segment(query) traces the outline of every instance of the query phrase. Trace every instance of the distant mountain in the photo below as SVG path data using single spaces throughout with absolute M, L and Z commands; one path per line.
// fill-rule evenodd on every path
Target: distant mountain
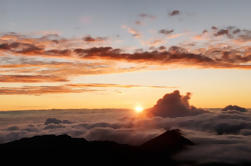
M 166 162 L 170 165 L 176 165 L 176 162 L 171 159 L 171 155 L 184 149 L 188 145 L 194 145 L 191 141 L 182 136 L 178 130 L 170 130 L 153 139 L 148 141 L 140 146 L 134 146 L 107 141 L 88 141 L 82 138 L 73 138 L 67 135 L 58 135 L 60 136 L 50 135 L 37 136 L 30 138 L 25 138 L 15 141 L 3 144 L 0 144 L 0 155 L 2 159 L 11 158 L 7 161 L 31 162 L 47 164 L 51 162 L 59 164 L 69 162 L 72 164 L 83 163 L 82 165 L 91 165 L 89 163 L 103 165 L 120 165 L 151 164 L 153 165 L 159 163 Z
M 246 108 L 235 105 L 229 105 L 225 107 L 221 110 L 224 111 L 236 111 L 243 112 L 247 112 L 247 109 Z

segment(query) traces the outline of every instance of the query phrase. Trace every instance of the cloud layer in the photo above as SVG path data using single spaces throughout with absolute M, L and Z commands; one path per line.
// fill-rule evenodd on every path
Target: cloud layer
M 27 86 L 5 86 L 0 88 L 0 94 L 4 95 L 17 94 L 25 94 L 62 93 L 74 93 L 95 92 L 97 89 L 90 89 L 91 86 L 83 86 L 78 88 L 62 84 L 69 84 L 76 77 L 88 75 L 94 75 L 129 72 L 147 70 L 160 70 L 172 68 L 205 68 L 228 69 L 245 69 L 250 70 L 251 53 L 250 55 L 250 30 L 229 26 L 223 28 L 212 26 L 209 30 L 205 29 L 202 33 L 194 36 L 186 36 L 190 33 L 178 33 L 174 28 L 163 28 L 157 31 L 152 31 L 154 37 L 146 39 L 144 33 L 137 28 L 126 25 L 121 26 L 144 48 L 128 49 L 117 44 L 115 38 L 109 37 L 93 36 L 89 35 L 77 38 L 65 38 L 55 33 L 49 33 L 41 35 L 25 35 L 12 32 L 8 33 L 2 33 L 0 37 L 0 77 L 0 83 L 10 84 L 11 83 L 22 84 L 26 82 Z M 174 46 L 167 44 L 171 40 L 181 36 L 192 37 L 191 41 L 178 44 Z M 138 15 L 140 21 L 153 20 L 158 18 L 150 14 L 142 13 Z M 131 87 L 131 85 L 104 85 L 103 88 L 113 87 L 122 88 Z M 175 10 L 168 14 L 174 16 L 181 14 L 179 10 Z M 34 87 L 34 83 L 48 83 L 48 86 L 40 86 Z M 49 83 L 58 83 L 58 86 L 50 86 Z M 148 86 L 150 87 L 159 87 L 158 86 Z
M 184 135 L 195 143 L 196 145 L 175 156 L 178 160 L 193 161 L 200 163 L 207 163 L 220 162 L 231 163 L 250 162 L 251 148 L 250 144 L 251 132 L 251 114 L 250 110 L 245 112 L 235 111 L 223 111 L 219 109 L 200 110 L 189 105 L 190 94 L 182 95 L 177 91 L 167 94 L 157 102 L 155 106 L 146 111 L 152 112 L 152 114 L 143 115 L 134 114 L 132 110 L 66 110 L 48 110 L 34 111 L 0 112 L 1 116 L 0 120 L 0 142 L 6 142 L 29 136 L 48 134 L 67 134 L 73 137 L 83 137 L 89 140 L 107 140 L 136 145 L 138 145 L 158 135 L 167 129 L 173 129 L 177 128 L 181 129 Z

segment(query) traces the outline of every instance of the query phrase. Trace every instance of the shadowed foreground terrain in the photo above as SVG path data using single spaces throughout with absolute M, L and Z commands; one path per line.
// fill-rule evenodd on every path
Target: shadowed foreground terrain
M 64 164 L 66 163 L 75 165 L 81 163 L 80 165 L 131 165 L 164 165 L 182 165 L 197 165 L 192 162 L 186 163 L 173 160 L 171 156 L 195 144 L 183 136 L 182 135 L 179 130 L 169 130 L 139 146 L 134 146 L 107 141 L 88 141 L 82 138 L 73 138 L 67 135 L 58 135 L 60 136 L 50 135 L 37 136 L 30 138 L 25 138 L 15 141 L 3 144 L 0 144 L 0 151 L 2 160 L 7 160 L 9 163 L 13 162 L 29 164 L 59 164 Z M 208 165 L 226 165 L 224 164 L 218 164 L 214 163 Z
M 181 135 L 178 130 L 170 130 L 147 142 L 140 146 L 132 146 L 124 144 L 120 144 L 109 141 L 88 141 L 82 138 L 72 138 L 67 135 L 61 135 L 57 136 L 53 135 L 36 136 L 31 138 L 26 138 L 0 145 L 1 153 L 2 158 L 10 157 L 12 160 L 16 159 L 21 162 L 30 162 L 32 159 L 35 163 L 40 162 L 47 163 L 51 162 L 60 163 L 66 163 L 64 162 L 75 163 L 79 162 L 82 163 L 102 164 L 127 165 L 134 165 L 135 163 L 142 164 L 154 164 L 163 162 L 167 162 L 171 165 L 176 165 L 174 161 L 169 157 L 173 154 L 183 149 L 188 145 L 193 145 L 193 143 Z

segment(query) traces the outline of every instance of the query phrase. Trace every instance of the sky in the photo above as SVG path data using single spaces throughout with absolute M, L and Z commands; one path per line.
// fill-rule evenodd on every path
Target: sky
M 118 0 L 59 0 L 0 0 L 0 110 L 26 110 L 59 108 L 63 109 L 74 108 L 132 108 L 139 104 L 145 108 L 150 107 L 162 96 L 177 89 L 183 94 L 192 93 L 191 104 L 204 108 L 217 108 L 232 104 L 240 105 L 246 107 L 251 108 L 251 33 L 250 10 L 251 2 L 247 0 L 177 0 L 173 1 L 167 0 L 130 0 L 126 1 Z

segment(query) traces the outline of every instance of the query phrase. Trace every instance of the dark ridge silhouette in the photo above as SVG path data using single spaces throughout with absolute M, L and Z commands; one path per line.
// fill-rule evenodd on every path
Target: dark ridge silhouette
M 246 108 L 235 105 L 229 105 L 225 107 L 221 110 L 224 111 L 234 111 L 247 112 L 247 109 Z
M 141 148 L 144 150 L 154 152 L 158 152 L 171 154 L 182 150 L 185 146 L 190 145 L 194 145 L 194 143 L 188 139 L 182 136 L 181 131 L 177 129 L 173 130 L 167 131 L 160 135 L 152 139 L 141 145 Z
M 151 165 L 160 164 L 165 161 L 170 165 L 178 165 L 175 161 L 171 159 L 172 154 L 182 150 L 188 145 L 193 145 L 192 142 L 182 136 L 178 130 L 170 130 L 151 140 L 140 146 L 134 146 L 107 141 L 88 141 L 82 138 L 73 138 L 67 135 L 58 135 L 60 136 L 51 135 L 35 136 L 31 138 L 25 138 L 15 141 L 3 144 L 0 144 L 1 159 L 11 158 L 16 160 L 7 160 L 10 162 L 18 160 L 20 162 L 38 161 L 47 164 L 48 162 L 59 163 L 70 163 L 74 165 L 74 163 L 85 163 L 82 165 L 90 165 L 89 162 L 92 165 L 132 165 L 153 164 Z
M 235 166 L 240 165 L 247 166 L 251 163 L 234 164 L 218 163 L 196 163 L 196 161 L 177 161 L 172 158 L 175 154 L 182 151 L 191 145 L 195 144 L 183 136 L 182 135 L 179 129 L 167 131 L 160 135 L 150 140 L 139 146 L 133 146 L 125 144 L 120 144 L 110 141 L 88 141 L 83 138 L 73 138 L 67 135 L 48 135 L 36 136 L 29 138 L 25 138 L 0 145 L 0 158 L 2 163 L 6 163 L 6 165 L 12 165 L 13 163 L 19 165 L 63 165 L 84 165 L 88 166 L 99 165 L 107 165 L 111 166 L 114 165 L 119 166 L 150 165 L 157 166 L 159 165 L 176 166 Z
M 18 150 L 20 149 L 24 150 L 29 149 L 48 149 L 61 148 L 71 146 L 77 146 L 82 145 L 88 143 L 88 141 L 83 138 L 73 138 L 67 135 L 58 135 L 60 136 L 52 135 L 44 135 L 42 136 L 36 136 L 29 138 L 23 138 L 19 140 L 10 142 L 5 144 L 0 145 L 0 148 L 6 148 Z

